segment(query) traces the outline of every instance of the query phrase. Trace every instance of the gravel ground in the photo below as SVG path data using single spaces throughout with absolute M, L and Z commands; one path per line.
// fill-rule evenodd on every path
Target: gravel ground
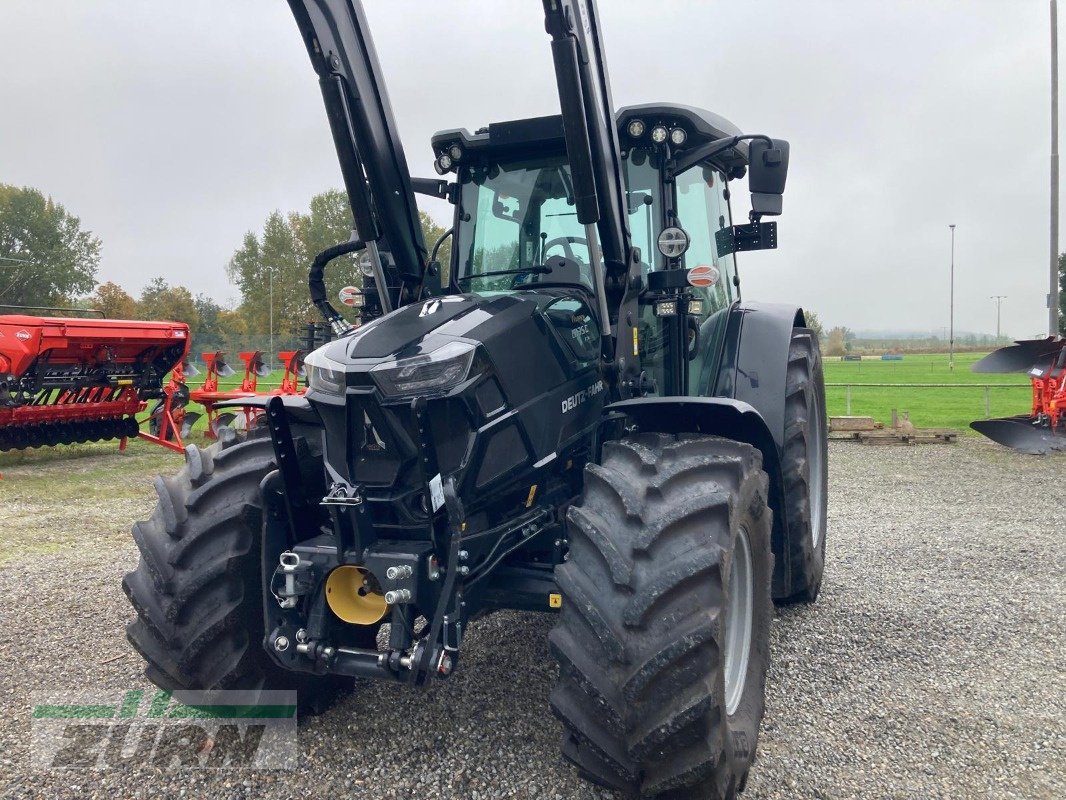
M 956 446 L 876 447 L 832 443 L 827 579 L 817 605 L 780 610 L 773 627 L 772 664 L 759 755 L 744 798 L 1066 797 L 1066 696 L 1063 593 L 1066 557 L 1061 515 L 1066 458 L 1027 458 L 969 438 Z M 472 624 L 459 673 L 423 693 L 367 683 L 324 715 L 299 726 L 300 766 L 291 772 L 113 770 L 105 771 L 32 771 L 28 758 L 30 692 L 74 687 L 146 688 L 139 661 L 122 636 L 129 610 L 118 581 L 135 562 L 134 545 L 95 536 L 90 514 L 70 503 L 62 542 L 84 538 L 73 555 L 10 556 L 0 568 L 0 642 L 7 666 L 0 674 L 0 783 L 10 797 L 198 797 L 517 798 L 560 800 L 614 797 L 581 782 L 556 756 L 560 729 L 546 705 L 555 670 L 546 646 L 551 616 L 502 613 Z M 20 494 L 20 482 L 64 465 L 58 462 L 6 468 L 0 486 L 0 527 L 31 540 L 38 516 L 57 518 L 39 494 Z M 116 525 L 148 513 L 153 500 L 148 476 L 114 476 L 99 462 L 100 475 L 126 486 Z M 89 499 L 84 508 L 107 507 Z

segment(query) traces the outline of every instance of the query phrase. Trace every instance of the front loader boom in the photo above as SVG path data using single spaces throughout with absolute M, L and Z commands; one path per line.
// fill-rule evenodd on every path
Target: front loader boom
M 598 12 L 594 0 L 544 0 L 545 26 L 552 39 L 552 51 L 568 153 L 573 171 L 579 219 L 583 224 L 598 223 L 599 238 L 606 267 L 611 272 L 625 271 L 630 260 L 630 238 L 625 211 L 625 189 L 614 110 L 601 36 L 598 27 Z M 595 217 L 590 212 L 592 203 L 595 207 Z
M 393 287 L 383 288 L 395 273 L 407 297 L 416 294 L 424 278 L 427 254 L 415 203 L 407 161 L 362 5 L 356 0 L 288 0 L 321 85 L 323 96 L 359 240 L 367 246 L 375 273 L 375 287 L 383 294 L 382 309 L 387 311 L 396 305 L 389 296 Z

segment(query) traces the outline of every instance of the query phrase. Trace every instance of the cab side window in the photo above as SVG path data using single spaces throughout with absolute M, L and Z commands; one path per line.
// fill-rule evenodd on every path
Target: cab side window
M 692 288 L 694 292 L 704 298 L 704 318 L 729 305 L 732 300 L 732 281 L 735 270 L 733 254 L 718 256 L 715 237 L 716 233 L 731 224 L 729 207 L 725 192 L 726 181 L 718 171 L 710 167 L 695 166 L 676 178 L 676 209 L 680 225 L 689 233 L 691 244 L 684 257 L 684 267 L 690 270 L 698 266 L 709 266 L 715 269 L 709 274 L 715 278 L 712 285 Z
M 715 168 L 698 165 L 677 176 L 675 206 L 679 223 L 690 235 L 690 246 L 683 258 L 683 267 L 689 270 L 705 266 L 702 277 L 706 285 L 689 287 L 692 294 L 703 299 L 702 313 L 694 322 L 695 328 L 687 332 L 689 353 L 685 392 L 696 397 L 711 394 L 717 366 L 717 354 L 725 327 L 726 311 L 733 299 L 733 281 L 735 266 L 733 254 L 719 256 L 716 244 L 716 234 L 731 224 L 725 178 Z

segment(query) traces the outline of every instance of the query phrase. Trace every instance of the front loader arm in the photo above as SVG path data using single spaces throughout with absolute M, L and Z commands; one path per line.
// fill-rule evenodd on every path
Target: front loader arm
M 375 282 L 384 295 L 384 275 L 393 264 L 409 298 L 417 293 L 425 274 L 427 257 L 407 163 L 361 0 L 288 0 L 318 77 L 359 239 L 367 245 L 375 271 Z M 383 310 L 389 310 L 394 304 L 383 298 Z
M 567 149 L 573 177 L 578 219 L 587 229 L 603 335 L 602 349 L 605 363 L 610 365 L 605 374 L 616 400 L 640 393 L 640 358 L 630 343 L 635 341 L 640 283 L 629 276 L 639 268 L 629 232 L 621 151 L 595 0 L 543 0 L 546 30 L 552 38 L 552 51 Z M 591 226 L 596 225 L 603 262 L 600 266 L 592 241 Z
M 604 259 L 609 270 L 627 267 L 629 258 L 630 238 L 627 223 L 624 182 L 612 97 L 594 0 L 543 0 L 547 31 L 552 37 L 552 50 L 571 166 L 575 173 L 575 189 L 581 194 L 581 179 L 578 174 L 587 161 L 595 191 L 586 191 L 596 204 L 597 219 L 578 219 L 583 223 L 590 221 L 598 222 L 598 231 Z M 585 156 L 577 142 L 571 140 L 571 130 L 583 128 L 587 130 L 589 158 Z

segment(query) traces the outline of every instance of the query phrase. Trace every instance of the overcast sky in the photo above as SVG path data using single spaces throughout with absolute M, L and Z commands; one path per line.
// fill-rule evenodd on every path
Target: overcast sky
M 994 295 L 1004 295 L 1003 328 L 1013 336 L 1030 336 L 1045 330 L 1048 280 L 1049 24 L 1046 0 L 860 0 L 825 2 L 785 0 L 599 0 L 615 105 L 655 101 L 687 103 L 715 110 L 745 129 L 791 140 L 792 159 L 777 252 L 742 255 L 739 261 L 746 298 L 799 303 L 818 312 L 826 324 L 861 328 L 947 329 L 951 222 L 956 224 L 956 329 L 994 331 Z M 281 0 L 0 0 L 0 182 L 37 187 L 61 202 L 104 241 L 100 280 L 115 280 L 135 293 L 156 275 L 226 301 L 236 296 L 223 268 L 247 229 L 258 229 L 271 210 L 305 210 L 313 193 L 341 184 L 317 83 L 287 4 Z M 412 171 L 432 176 L 429 137 L 437 129 L 553 113 L 559 108 L 538 0 L 440 3 L 366 0 L 367 11 Z M 734 215 L 747 216 L 747 192 L 736 193 Z

